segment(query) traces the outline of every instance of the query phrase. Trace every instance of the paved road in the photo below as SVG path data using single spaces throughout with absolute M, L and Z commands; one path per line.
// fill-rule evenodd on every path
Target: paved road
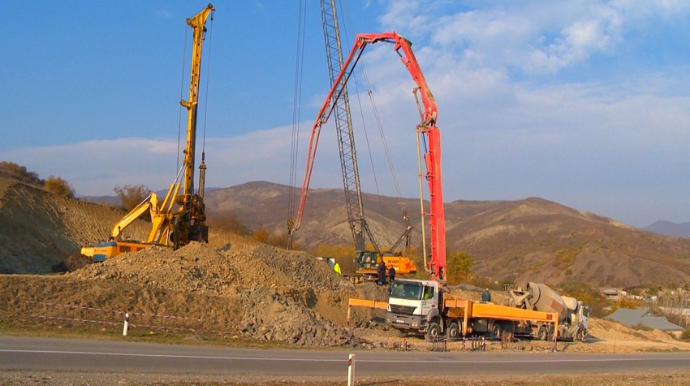
M 347 373 L 348 351 L 280 350 L 245 349 L 118 342 L 110 342 L 0 336 L 0 371 L 21 370 L 136 373 L 199 374 L 218 374 L 254 376 L 339 376 Z M 553 353 L 508 353 L 486 352 L 456 353 L 420 352 L 388 352 L 356 351 L 356 371 L 359 376 L 451 375 L 470 374 L 581 374 L 588 373 L 690 370 L 690 353 L 603 354 Z

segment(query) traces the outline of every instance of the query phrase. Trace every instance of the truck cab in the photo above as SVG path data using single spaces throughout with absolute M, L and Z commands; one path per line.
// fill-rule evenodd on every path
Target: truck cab
M 426 280 L 411 280 L 399 279 L 392 282 L 390 286 L 389 298 L 387 312 L 387 322 L 397 329 L 402 330 L 408 330 L 412 332 L 424 332 L 428 331 L 430 326 L 436 329 L 440 329 L 439 323 L 440 319 L 440 298 L 438 282 Z
M 589 306 L 582 301 L 579 301 L 573 298 L 563 296 L 564 301 L 568 303 L 568 318 L 564 326 L 567 330 L 564 336 L 571 338 L 575 340 L 585 342 L 588 336 L 589 316 L 590 311 Z M 574 307 L 569 306 L 574 303 Z

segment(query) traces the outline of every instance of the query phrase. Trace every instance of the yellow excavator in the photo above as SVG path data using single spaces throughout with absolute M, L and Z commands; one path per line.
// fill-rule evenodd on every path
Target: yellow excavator
M 194 193 L 194 172 L 198 97 L 199 91 L 202 44 L 206 30 L 205 25 L 208 18 L 215 9 L 211 3 L 194 17 L 187 19 L 187 23 L 193 30 L 192 62 L 191 67 L 189 100 L 180 102 L 188 111 L 187 134 L 183 163 L 163 200 L 159 201 L 158 196 L 153 192 L 144 200 L 114 225 L 107 241 L 97 243 L 94 247 L 82 247 L 81 254 L 99 262 L 125 252 L 134 252 L 153 245 L 169 247 L 176 249 L 193 241 L 208 242 L 208 226 L 205 225 L 206 217 L 203 199 L 204 193 L 206 167 L 203 153 L 200 168 L 198 193 Z M 122 233 L 130 224 L 148 212 L 150 216 L 152 225 L 146 241 L 122 240 Z

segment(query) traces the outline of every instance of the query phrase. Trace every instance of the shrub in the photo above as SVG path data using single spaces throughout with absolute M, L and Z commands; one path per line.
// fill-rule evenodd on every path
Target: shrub
M 17 164 L 13 162 L 0 161 L 0 176 L 8 178 L 34 186 L 42 188 L 44 185 L 44 181 L 39 178 L 38 174 L 34 172 L 30 172 L 23 166 Z
M 690 341 L 690 328 L 686 328 L 682 333 L 680 337 L 680 339 L 686 341 Z
M 70 198 L 74 198 L 75 194 L 74 188 L 65 180 L 60 177 L 50 175 L 43 185 L 43 188 L 51 193 L 62 196 Z
M 466 252 L 454 252 L 448 254 L 447 257 L 446 277 L 448 284 L 452 285 L 459 284 L 466 282 L 471 279 L 474 262 L 473 258 Z
M 121 205 L 125 210 L 130 211 L 143 201 L 147 197 L 148 197 L 151 191 L 147 186 L 143 185 L 139 185 L 135 186 L 126 185 L 123 187 L 115 186 L 113 190 L 117 195 L 121 201 Z
M 227 212 L 220 213 L 214 213 L 213 216 L 209 216 L 209 218 L 207 222 L 208 226 L 217 230 L 224 231 L 240 235 L 248 235 L 250 233 L 245 225 L 239 222 L 231 213 Z

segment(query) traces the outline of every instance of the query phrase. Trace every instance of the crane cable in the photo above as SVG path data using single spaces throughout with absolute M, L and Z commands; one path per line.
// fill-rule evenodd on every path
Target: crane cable
M 184 96 L 185 71 L 186 55 L 186 51 L 188 34 L 188 30 L 185 25 L 184 32 L 184 40 L 182 60 L 181 70 L 180 93 L 180 100 L 183 100 Z M 177 151 L 176 168 L 180 166 L 180 158 L 181 136 L 181 131 L 183 106 L 179 104 L 178 124 L 178 128 Z
M 292 128 L 291 147 L 290 176 L 288 198 L 288 228 L 295 214 L 297 174 L 296 170 L 297 166 L 297 159 L 299 152 L 300 116 L 300 112 L 302 88 L 302 82 L 304 66 L 305 19 L 306 9 L 306 1 L 302 0 L 299 7 L 295 64 L 295 78 L 293 100 L 293 111 Z
M 402 195 L 396 172 L 391 158 L 390 153 L 382 123 L 376 105 L 370 81 L 369 80 L 364 63 L 360 63 L 360 67 L 366 86 L 367 93 L 370 101 L 377 126 L 393 181 L 396 192 L 398 198 L 402 198 Z M 372 153 L 367 129 L 362 107 L 362 103 L 360 97 L 356 75 L 352 75 L 356 78 L 354 83 L 358 104 L 360 107 L 360 116 L 367 146 L 367 149 L 372 170 L 372 173 L 376 189 L 376 193 L 381 213 L 385 213 L 383 203 L 381 197 L 380 190 Z M 341 14 L 346 15 L 347 21 L 347 25 L 349 24 L 351 30 L 354 30 L 352 20 L 348 9 L 343 10 L 341 5 Z M 345 1 L 345 8 L 349 4 Z
M 214 11 L 212 11 L 210 17 L 211 21 L 209 38 L 208 45 L 207 57 L 206 86 L 205 94 L 204 99 L 204 114 L 202 145 L 202 163 L 205 155 L 206 125 L 207 121 L 208 101 L 208 94 L 210 81 L 211 55 L 212 43 L 213 27 L 214 15 Z

